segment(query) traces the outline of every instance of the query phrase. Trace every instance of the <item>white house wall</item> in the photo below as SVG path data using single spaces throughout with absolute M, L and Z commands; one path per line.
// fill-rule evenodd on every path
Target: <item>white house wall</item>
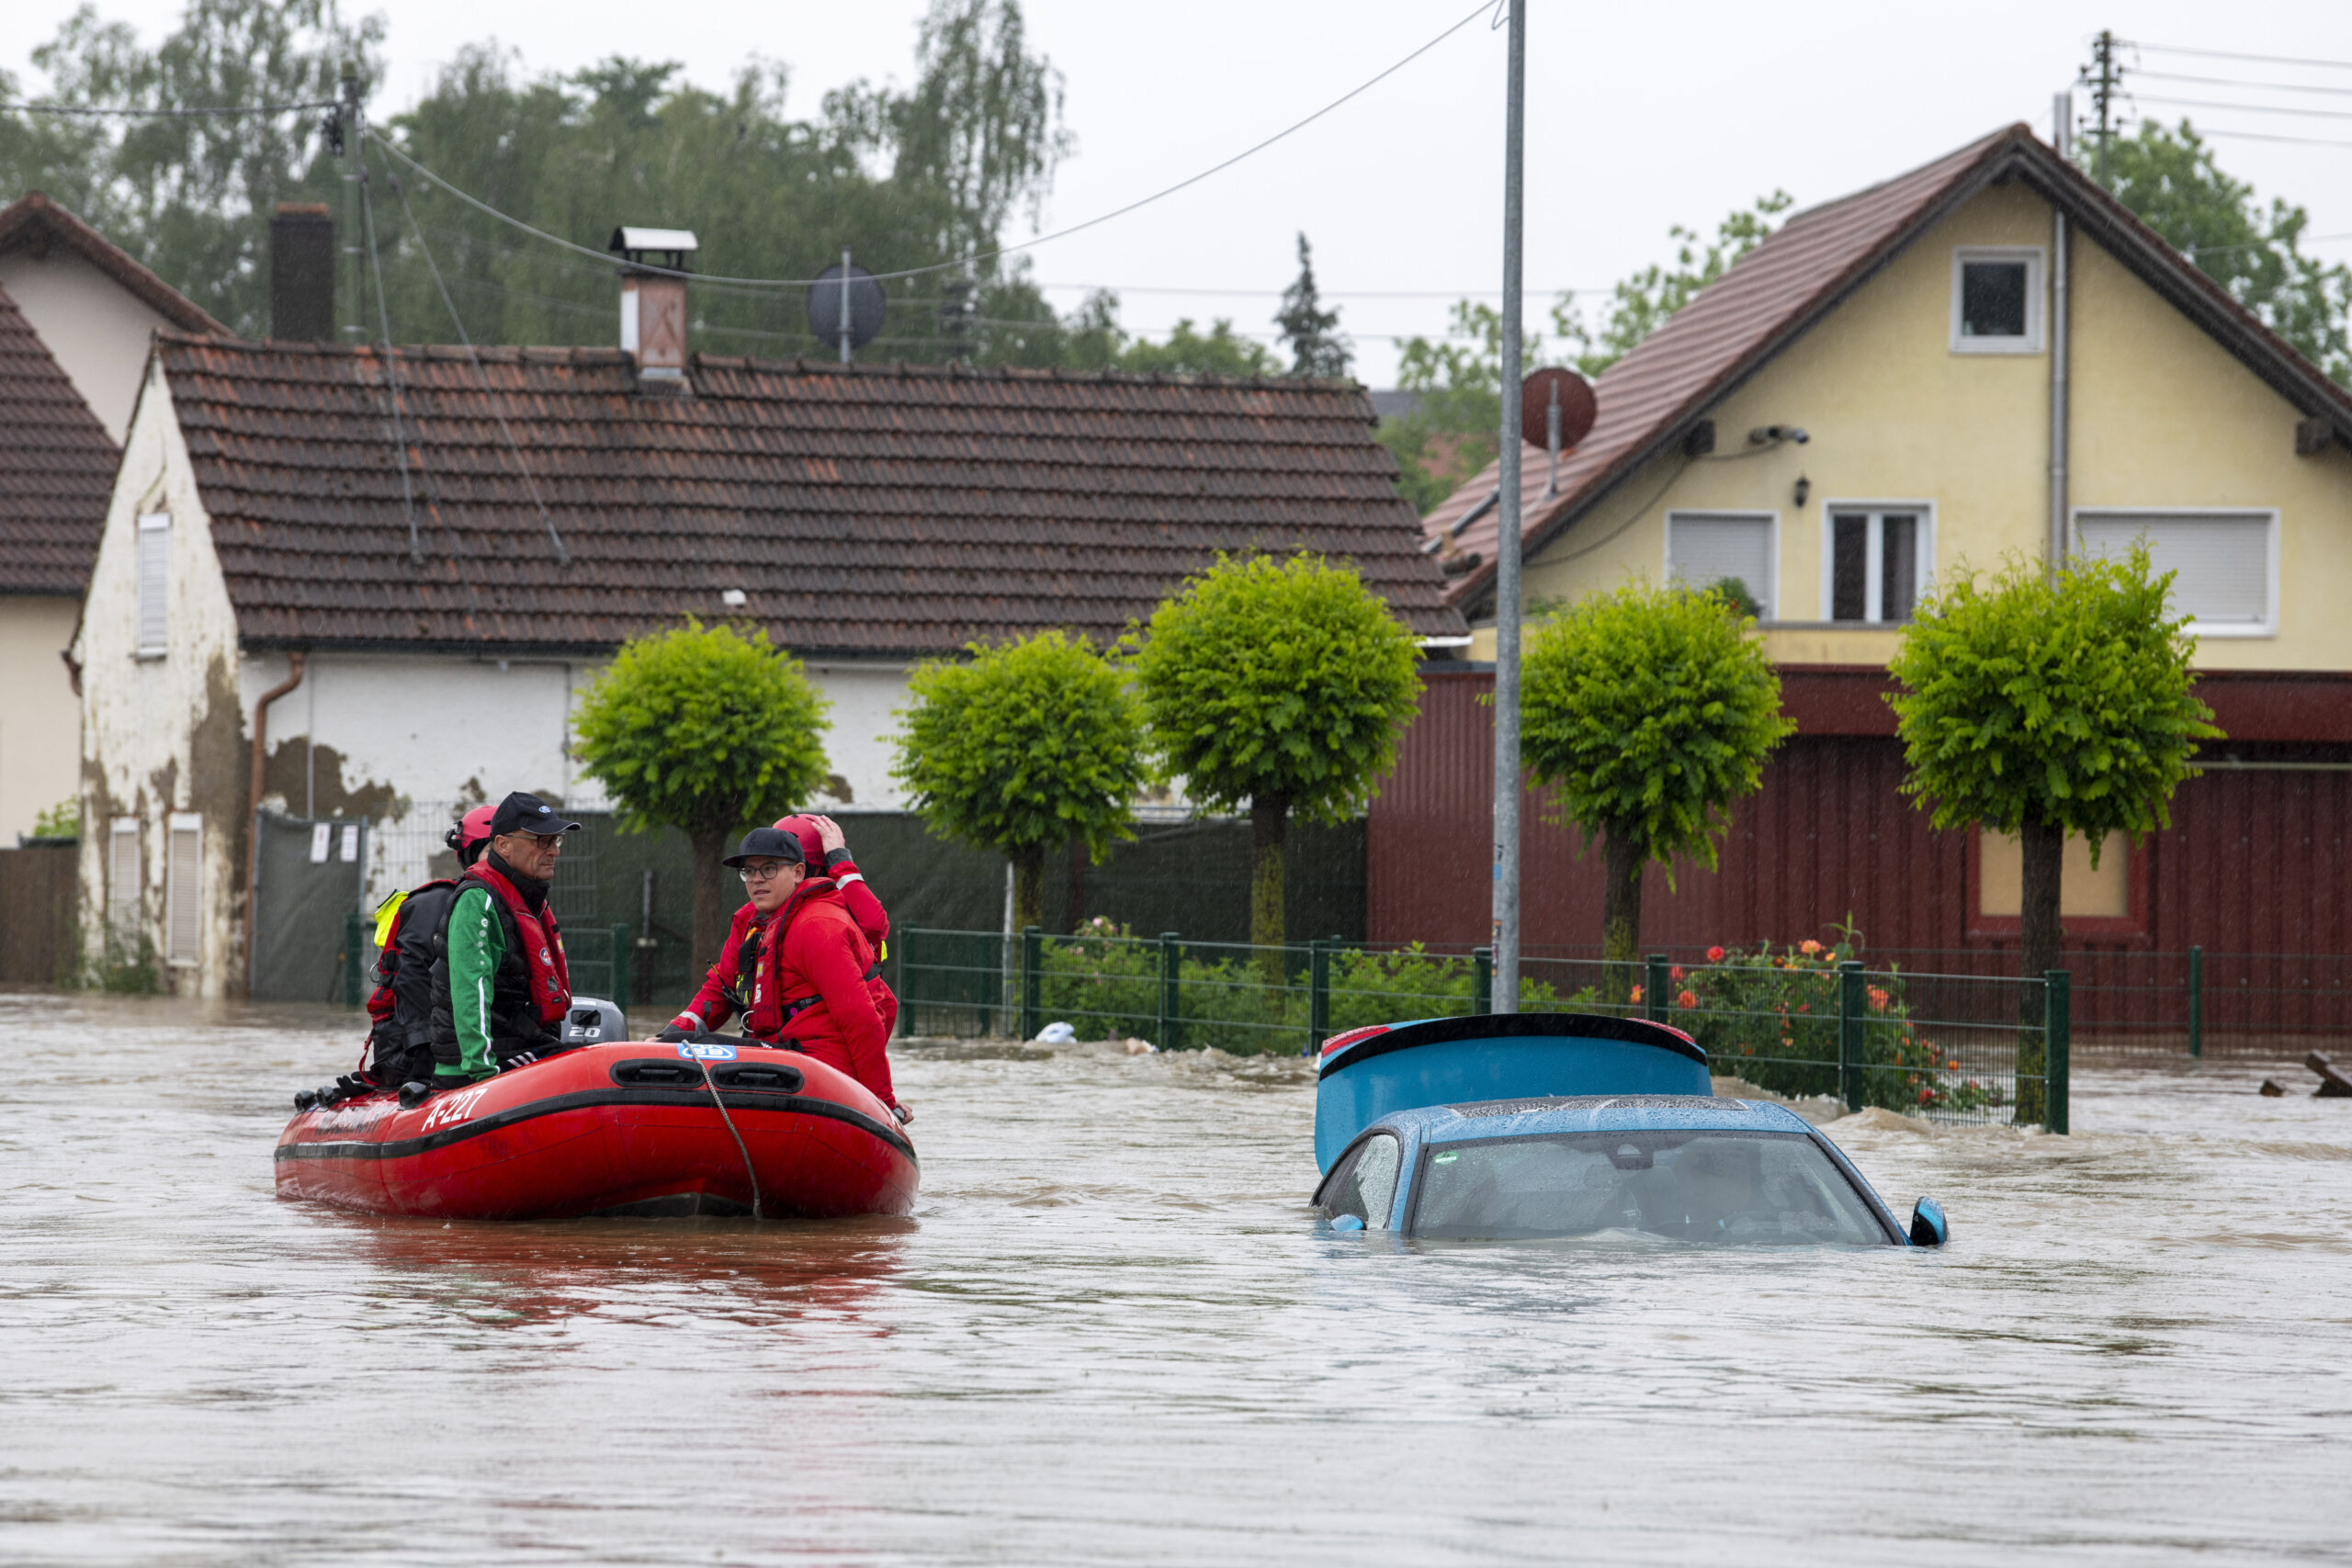
M 80 772 L 79 704 L 60 653 L 71 639 L 80 606 L 74 598 L 40 595 L 0 595 L 0 845 L 14 844 L 17 835 L 31 831 L 38 815 L 74 796 Z
M 40 254 L 20 250 L 0 258 L 0 282 L 117 445 L 123 442 L 143 377 L 153 332 L 172 322 L 79 254 L 60 244 Z
M 167 815 L 196 812 L 203 820 L 197 959 L 165 970 L 174 991 L 212 998 L 229 995 L 241 976 L 246 758 L 234 617 L 165 384 L 153 370 L 130 429 L 90 581 L 78 650 L 83 668 L 80 877 L 86 951 L 104 951 L 108 908 L 108 849 L 114 818 L 136 818 L 141 843 L 140 919 L 128 940 L 144 936 L 158 954 L 166 947 L 164 922 Z M 165 652 L 158 659 L 138 655 L 137 518 L 156 511 L 170 514 Z

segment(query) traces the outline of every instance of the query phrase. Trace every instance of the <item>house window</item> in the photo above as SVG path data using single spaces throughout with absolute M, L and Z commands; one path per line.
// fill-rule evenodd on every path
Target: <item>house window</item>
M 2042 253 L 2039 248 L 1998 249 L 1962 247 L 1953 254 L 1951 320 L 1951 349 L 1957 353 L 1998 354 L 2039 354 L 2042 346 Z
M 1825 506 L 1825 596 L 1832 621 L 1894 625 L 1907 621 L 1929 580 L 1933 529 L 1928 511 L 1923 507 L 1838 506 Z
M 1736 580 L 1758 606 L 1760 618 L 1771 618 L 1776 598 L 1777 513 L 1669 513 L 1667 526 L 1667 573 L 1668 581 L 1704 590 L 1728 579 Z
M 139 819 L 130 816 L 112 818 L 108 839 L 107 884 L 107 908 L 110 928 L 127 938 L 136 931 L 140 923 L 141 900 Z
M 193 964 L 198 961 L 200 907 L 201 839 L 200 816 L 175 812 L 168 818 L 166 959 L 174 964 Z
M 169 528 L 169 513 L 158 513 L 141 515 L 137 521 L 137 656 L 142 658 L 162 658 L 166 651 Z
M 2268 636 L 2277 632 L 2278 515 L 2275 511 L 2193 512 L 2163 510 L 2082 511 L 2074 515 L 2078 547 L 2086 556 L 2120 556 L 2136 541 L 2146 540 L 2154 570 L 2175 572 L 2172 604 L 2176 612 L 2189 616 L 2198 636 Z
M 2131 916 L 2130 845 L 2126 835 L 2112 832 L 2103 840 L 2098 867 L 2091 866 L 2088 840 L 2078 834 L 2069 834 L 2064 843 L 2061 888 L 2061 919 L 2122 919 Z M 1996 918 L 2020 918 L 2022 906 L 2022 859 L 2019 840 L 2014 836 L 1988 829 L 1980 833 L 1979 915 Z

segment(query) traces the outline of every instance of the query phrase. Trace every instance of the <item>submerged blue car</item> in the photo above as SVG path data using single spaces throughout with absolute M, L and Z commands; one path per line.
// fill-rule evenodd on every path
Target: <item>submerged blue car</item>
M 1316 1144 L 1324 1174 L 1314 1202 L 1335 1230 L 1383 1230 L 1430 1240 L 1533 1240 L 1623 1232 L 1693 1243 L 1941 1246 L 1950 1234 L 1939 1204 L 1921 1198 L 1906 1227 L 1831 1140 L 1781 1105 L 1713 1097 L 1704 1051 L 1679 1031 L 1643 1021 L 1579 1014 L 1521 1014 L 1429 1020 L 1351 1032 L 1327 1043 L 1319 1061 Z

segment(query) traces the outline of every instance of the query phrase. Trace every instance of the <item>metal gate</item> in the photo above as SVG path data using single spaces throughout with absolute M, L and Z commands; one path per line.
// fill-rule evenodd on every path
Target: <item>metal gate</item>
M 258 817 L 258 883 L 251 995 L 255 1000 L 343 1001 L 347 916 L 361 910 L 364 902 L 369 824 L 355 818 L 309 821 L 264 810 Z

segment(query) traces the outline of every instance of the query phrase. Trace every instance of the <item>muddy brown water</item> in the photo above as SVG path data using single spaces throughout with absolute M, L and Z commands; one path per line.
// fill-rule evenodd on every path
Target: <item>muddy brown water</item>
M 923 1197 L 912 1219 L 813 1225 L 722 1221 L 458 1224 L 360 1217 L 274 1198 L 269 1154 L 290 1089 L 350 1065 L 351 1014 L 1 996 L 0 1562 L 38 1563 L 872 1563 L 2152 1562 L 2352 1560 L 2352 1103 L 2303 1098 L 2308 1073 L 2273 1062 L 2080 1071 L 2072 1138 L 1842 1125 L 1834 1133 L 1893 1202 L 1941 1196 L 1957 1229 L 1948 1252 L 1401 1247 L 1317 1232 L 1309 1220 L 1311 1090 L 1298 1065 L 1087 1052 L 900 1051 L 896 1060 L 923 1159 Z M 2266 1073 L 2299 1087 L 2293 1099 L 2257 1098 Z

